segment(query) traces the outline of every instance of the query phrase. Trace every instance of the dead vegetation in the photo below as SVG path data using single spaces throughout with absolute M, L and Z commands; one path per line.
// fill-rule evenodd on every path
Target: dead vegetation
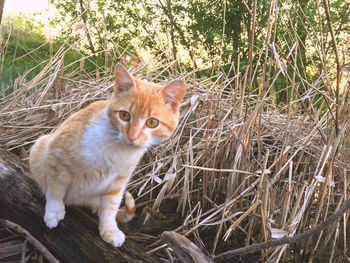
M 129 189 L 136 198 L 139 213 L 137 227 L 149 235 L 145 239 L 149 252 L 168 262 L 173 252 L 157 238 L 163 230 L 173 230 L 189 238 L 202 250 L 211 255 L 284 236 L 293 236 L 321 223 L 338 208 L 348 198 L 349 188 L 348 176 L 350 167 L 348 102 L 344 98 L 338 106 L 325 88 L 324 75 L 309 85 L 310 89 L 297 100 L 283 107 L 276 107 L 272 94 L 265 92 L 264 96 L 258 97 L 246 94 L 244 90 L 247 75 L 233 72 L 227 75 L 218 70 L 209 77 L 198 77 L 195 71 L 183 74 L 169 64 L 151 70 L 141 64 L 134 66 L 131 71 L 136 74 L 152 81 L 163 81 L 164 72 L 170 78 L 182 77 L 186 79 L 189 89 L 186 100 L 182 106 L 182 120 L 172 140 L 149 151 L 143 159 L 135 173 Z M 17 79 L 11 94 L 0 99 L 0 146 L 15 152 L 26 161 L 29 147 L 38 136 L 49 132 L 72 113 L 94 101 L 109 98 L 113 84 L 112 78 L 82 78 L 79 72 L 63 76 L 63 49 L 50 61 L 42 72 L 34 80 Z M 308 238 L 292 245 L 284 245 L 268 249 L 247 257 L 241 256 L 242 262 L 255 262 L 302 261 L 308 259 L 317 259 L 335 262 L 348 257 L 349 233 L 346 213 L 341 220 L 313 238 Z M 334 110 L 338 112 L 338 131 L 334 127 Z M 322 100 L 322 106 L 314 106 Z
M 182 119 L 173 139 L 147 152 L 128 187 L 136 199 L 138 214 L 134 224 L 140 232 L 145 233 L 142 237 L 149 254 L 155 255 L 163 262 L 176 262 L 175 252 L 158 238 L 163 231 L 172 230 L 187 237 L 208 255 L 217 256 L 226 251 L 286 236 L 292 237 L 320 224 L 343 204 L 349 197 L 350 152 L 349 69 L 345 56 L 348 52 L 349 39 L 344 47 L 339 47 L 331 33 L 331 48 L 316 37 L 319 32 L 307 32 L 308 37 L 315 40 L 312 47 L 320 58 L 323 68 L 312 83 L 302 76 L 308 75 L 296 66 L 299 54 L 298 36 L 294 36 L 293 28 L 288 31 L 294 40 L 288 52 L 283 54 L 275 44 L 274 10 L 272 5 L 270 12 L 271 20 L 265 29 L 257 25 L 256 29 L 266 32 L 264 50 L 254 50 L 254 42 L 250 42 L 249 62 L 244 69 L 234 63 L 225 71 L 214 63 L 202 74 L 200 69 L 185 73 L 176 61 L 163 61 L 150 66 L 142 63 L 135 64 L 131 70 L 134 74 L 155 82 L 181 77 L 188 83 L 188 94 L 182 106 Z M 23 160 L 27 159 L 29 147 L 37 137 L 54 129 L 72 113 L 94 101 L 109 98 L 113 84 L 111 73 L 102 74 L 105 69 L 99 69 L 94 76 L 78 71 L 68 75 L 64 74 L 63 56 L 65 51 L 61 49 L 47 64 L 43 71 L 31 81 L 26 81 L 24 76 L 16 81 L 0 98 L 0 146 L 18 154 Z M 240 255 L 238 262 L 343 262 L 350 257 L 349 246 L 350 231 L 347 225 L 349 213 L 345 213 L 339 221 L 320 233 L 292 244 L 286 244 L 263 250 L 250 255 Z M 276 104 L 277 91 L 291 93 L 289 100 L 284 104 Z M 281 78 L 286 87 L 277 89 Z M 332 26 L 329 16 L 327 25 L 332 32 Z M 326 49 L 332 51 L 331 55 L 323 53 Z M 252 85 L 255 79 L 259 80 L 258 85 Z M 327 1 L 323 2 L 328 13 Z M 259 65 L 252 62 L 256 57 Z M 336 70 L 329 70 L 331 64 Z

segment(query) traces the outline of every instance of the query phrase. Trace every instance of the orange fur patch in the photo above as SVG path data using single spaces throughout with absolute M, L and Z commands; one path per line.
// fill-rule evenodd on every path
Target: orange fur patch
M 113 181 L 117 184 L 118 184 L 122 182 L 123 182 L 129 178 L 129 176 L 125 175 L 127 176 L 117 176 L 115 180 Z
M 133 207 L 126 207 L 126 210 L 128 214 L 134 214 L 136 211 L 136 207 L 135 206 Z
M 107 192 L 106 195 L 116 195 L 120 193 L 121 191 L 122 190 L 118 188 L 116 189 L 112 189 Z

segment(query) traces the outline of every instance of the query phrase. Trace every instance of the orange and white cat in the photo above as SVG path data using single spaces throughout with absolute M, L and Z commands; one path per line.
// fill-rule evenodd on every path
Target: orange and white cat
M 48 228 L 55 228 L 65 215 L 65 204 L 83 205 L 88 206 L 98 213 L 99 219 L 99 230 L 101 238 L 116 247 L 120 247 L 125 240 L 125 234 L 118 228 L 116 217 L 121 221 L 129 221 L 135 214 L 134 200 L 130 193 L 126 192 L 125 197 L 125 207 L 119 210 L 120 205 L 125 189 L 138 162 L 148 148 L 171 137 L 177 126 L 179 119 L 179 108 L 185 94 L 185 83 L 181 80 L 175 80 L 164 86 L 144 81 L 131 75 L 122 65 L 117 64 L 115 71 L 115 84 L 113 93 L 109 101 L 98 101 L 72 115 L 59 126 L 53 133 L 40 137 L 33 146 L 30 153 L 30 167 L 33 177 L 39 184 L 46 197 L 46 202 L 44 219 Z

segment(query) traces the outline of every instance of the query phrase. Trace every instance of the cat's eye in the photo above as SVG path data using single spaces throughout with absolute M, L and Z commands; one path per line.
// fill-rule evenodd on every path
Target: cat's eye
M 147 118 L 146 125 L 147 127 L 152 128 L 156 128 L 159 124 L 159 120 L 158 120 L 154 118 L 149 118 L 148 120 Z
M 123 121 L 128 121 L 130 120 L 130 116 L 129 112 L 125 111 L 119 111 L 119 118 Z

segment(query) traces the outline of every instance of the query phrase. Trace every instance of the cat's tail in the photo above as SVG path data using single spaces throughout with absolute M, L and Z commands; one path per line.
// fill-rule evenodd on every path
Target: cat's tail
M 126 191 L 125 194 L 125 206 L 118 211 L 117 216 L 117 221 L 122 222 L 128 222 L 132 220 L 134 218 L 136 210 L 135 203 L 135 201 L 133 197 L 130 192 Z

